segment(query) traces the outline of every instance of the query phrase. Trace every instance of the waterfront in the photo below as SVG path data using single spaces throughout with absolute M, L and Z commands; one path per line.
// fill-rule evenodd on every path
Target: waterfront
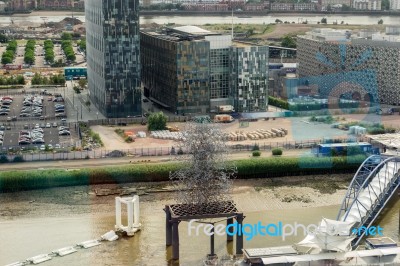
M 58 188 L 45 190 L 0 194 L 0 265 L 10 263 L 98 237 L 108 231 L 114 229 L 115 220 L 114 213 L 114 196 L 96 197 L 92 191 L 101 186 L 79 186 L 81 187 Z M 342 199 L 345 193 L 344 185 L 348 183 L 347 179 L 340 181 L 338 190 L 332 194 L 324 194 L 312 188 L 292 185 L 273 187 L 266 185 L 265 180 L 236 180 L 232 196 L 240 210 L 244 210 L 246 223 L 256 223 L 260 221 L 267 223 L 275 223 L 279 221 L 292 224 L 296 222 L 305 224 L 316 223 L 323 217 L 335 219 Z M 176 265 L 179 263 L 172 264 L 169 260 L 171 250 L 165 248 L 165 215 L 162 209 L 165 204 L 173 203 L 173 193 L 165 192 L 141 196 L 141 215 L 142 231 L 132 238 L 124 238 L 114 242 L 105 242 L 101 245 L 88 250 L 81 250 L 74 254 L 47 262 L 46 265 Z M 180 265 L 200 265 L 201 261 L 209 251 L 209 238 L 204 235 L 188 237 L 187 223 L 182 222 L 180 226 Z M 400 201 L 396 201 L 388 210 L 379 225 L 384 228 L 384 235 L 399 241 L 398 225 Z M 268 247 L 291 244 L 303 239 L 303 235 L 290 237 L 284 242 L 276 237 L 265 237 L 257 236 L 253 239 L 244 243 L 244 248 Z M 235 243 L 225 246 L 225 237 L 216 237 L 215 247 L 219 256 L 233 253 Z M 291 195 L 304 195 L 304 201 L 286 201 L 281 199 Z M 149 186 L 158 187 L 154 184 L 136 185 L 134 187 Z M 333 178 L 325 175 L 326 180 Z M 133 186 L 133 184 L 127 184 L 123 186 Z M 325 182 L 320 178 L 318 182 Z
M 353 25 L 376 25 L 379 19 L 383 20 L 385 25 L 400 24 L 400 16 L 380 16 L 358 15 L 349 15 L 331 14 L 327 15 L 319 14 L 272 14 L 264 16 L 258 16 L 242 18 L 238 18 L 239 14 L 234 14 L 234 24 L 264 24 L 275 23 L 275 20 L 278 19 L 291 22 L 300 23 L 307 20 L 311 24 L 316 24 L 321 21 L 322 17 L 327 19 L 329 25 L 336 21 L 339 25 L 342 21 L 346 24 Z M 233 21 L 230 15 L 221 15 L 221 16 L 205 14 L 201 16 L 191 15 L 186 16 L 178 15 L 166 15 L 162 16 L 144 15 L 140 16 L 140 24 L 150 24 L 152 23 L 163 24 L 172 23 L 186 25 L 224 24 L 229 24 Z M 84 13 L 80 12 L 78 13 L 64 12 L 66 11 L 59 12 L 44 11 L 40 12 L 34 12 L 30 14 L 17 14 L 10 16 L 0 16 L 0 25 L 10 25 L 12 19 L 15 24 L 27 25 L 31 23 L 38 24 L 44 23 L 44 17 L 47 22 L 58 22 L 67 17 L 73 16 L 78 19 L 84 22 L 85 20 Z

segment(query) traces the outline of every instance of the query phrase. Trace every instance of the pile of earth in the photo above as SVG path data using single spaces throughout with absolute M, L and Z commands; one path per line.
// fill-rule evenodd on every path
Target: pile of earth
M 62 21 L 58 22 L 50 22 L 46 23 L 46 26 L 51 28 L 62 29 L 68 24 L 73 25 L 78 25 L 83 24 L 83 22 L 76 18 L 69 17 L 65 17 Z M 44 26 L 43 24 L 42 27 Z

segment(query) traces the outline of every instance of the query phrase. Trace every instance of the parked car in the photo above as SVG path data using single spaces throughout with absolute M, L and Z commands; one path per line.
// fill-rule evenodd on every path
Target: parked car
M 65 130 L 69 130 L 69 127 L 63 126 L 61 126 L 59 127 L 58 128 L 59 131 Z
M 36 139 L 32 140 L 32 144 L 44 144 L 45 143 L 43 139 L 41 138 Z
M 54 122 L 52 126 L 55 127 L 57 127 L 57 125 L 58 127 L 57 122 Z
M 43 151 L 46 149 L 45 145 L 41 145 L 39 149 Z
M 28 140 L 19 140 L 19 145 L 28 145 L 32 143 Z
M 62 130 L 64 131 L 60 131 L 59 134 L 60 135 L 70 135 L 70 131 L 66 130 Z
M 49 123 L 47 123 L 46 126 L 46 128 L 51 128 L 51 124 Z

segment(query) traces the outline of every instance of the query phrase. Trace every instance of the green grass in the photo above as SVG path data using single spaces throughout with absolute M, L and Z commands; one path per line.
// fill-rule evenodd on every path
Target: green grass
M 18 171 L 6 171 L 0 172 L 0 192 L 20 191 L 56 187 L 97 184 L 141 182 L 168 181 L 170 172 L 179 169 L 183 165 L 178 163 L 147 163 L 145 164 L 133 164 L 122 166 L 80 169 L 68 171 L 61 169 Z M 284 176 L 338 173 L 355 173 L 359 166 L 365 158 L 365 156 L 353 156 L 349 158 L 345 157 L 323 158 L 314 157 L 296 158 L 287 157 L 277 158 L 256 158 L 234 161 L 237 167 L 238 171 L 237 177 L 242 179 L 251 178 L 266 178 Z

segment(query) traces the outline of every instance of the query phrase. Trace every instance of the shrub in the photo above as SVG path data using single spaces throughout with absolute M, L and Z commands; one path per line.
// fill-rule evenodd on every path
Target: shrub
M 24 162 L 25 161 L 23 157 L 24 156 L 19 155 L 17 156 L 15 156 L 13 160 L 13 162 L 17 163 L 20 162 Z
M 85 159 L 90 159 L 90 157 L 91 156 L 87 155 L 86 154 Z
M 258 150 L 256 150 L 252 152 L 253 157 L 257 157 L 261 156 L 261 152 Z
M 282 149 L 279 148 L 275 148 L 272 150 L 272 154 L 275 155 L 282 155 L 283 151 L 282 153 Z
M 269 96 L 268 99 L 268 103 L 271 105 L 281 108 L 285 109 L 289 109 L 289 105 L 287 101 L 272 97 L 273 96 Z
M 148 118 L 148 129 L 149 131 L 160 130 L 164 130 L 166 126 L 167 118 L 163 113 L 164 112 L 159 112 L 157 113 L 152 113 Z
M 129 136 L 125 138 L 125 142 L 130 143 L 134 142 L 134 139 L 130 136 Z
M 252 146 L 252 151 L 259 151 L 260 149 L 258 144 L 254 144 L 253 148 Z
M 5 163 L 9 162 L 9 160 L 7 156 L 5 155 L 1 155 L 0 158 L 0 163 Z
M 178 152 L 176 153 L 179 155 L 183 155 L 184 153 L 182 149 L 183 148 L 179 148 Z

